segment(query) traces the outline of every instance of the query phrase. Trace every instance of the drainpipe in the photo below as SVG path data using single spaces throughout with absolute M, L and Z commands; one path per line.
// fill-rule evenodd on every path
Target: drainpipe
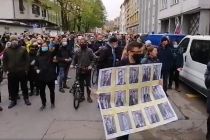
M 16 19 L 15 8 L 15 4 L 14 0 L 12 1 L 13 3 L 13 15 L 14 19 Z

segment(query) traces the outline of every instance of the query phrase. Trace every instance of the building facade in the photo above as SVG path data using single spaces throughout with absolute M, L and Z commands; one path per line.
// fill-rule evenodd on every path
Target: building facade
M 208 0 L 162 0 L 158 3 L 159 11 L 158 18 L 160 22 L 159 23 L 159 32 L 179 33 L 186 34 L 194 35 L 197 34 L 209 35 L 210 33 L 210 1 Z
M 126 17 L 125 6 L 123 3 L 120 8 L 121 9 L 120 14 L 120 22 L 119 29 L 120 33 L 126 33 L 127 32 L 126 27 Z
M 0 6 L 0 19 L 3 20 L 13 21 L 17 23 L 20 22 L 20 23 L 24 23 L 28 26 L 32 26 L 34 28 L 56 28 L 61 25 L 61 20 L 59 14 L 51 10 L 51 7 L 49 7 L 39 0 L 34 0 L 30 1 L 24 0 L 0 0 L 1 5 Z
M 139 5 L 139 0 L 125 0 L 123 4 L 125 7 L 125 15 L 126 25 L 126 29 L 127 33 L 139 33 L 139 25 L 140 21 L 139 14 L 139 9 L 140 3 Z
M 152 32 L 157 33 L 158 31 L 158 4 L 159 0 L 139 0 L 140 12 L 139 11 L 140 16 L 139 14 L 140 19 L 139 30 L 140 33 L 150 33 Z

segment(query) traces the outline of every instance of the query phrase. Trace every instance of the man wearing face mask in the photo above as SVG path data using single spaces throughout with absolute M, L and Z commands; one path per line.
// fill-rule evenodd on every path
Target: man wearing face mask
M 72 57 L 70 53 L 70 51 L 68 51 L 67 45 L 68 47 L 67 38 L 63 38 L 62 41 L 61 47 L 60 47 L 56 57 L 58 61 L 59 69 L 59 90 L 61 93 L 65 93 L 65 92 L 64 88 L 69 89 L 69 88 L 66 83 L 67 82 L 67 78 L 70 64 L 72 59 L 71 57 Z
M 145 48 L 142 43 L 139 43 L 135 41 L 131 42 L 130 42 L 127 47 L 127 51 L 128 57 L 123 59 L 115 64 L 118 66 L 134 65 L 136 65 L 140 64 L 140 59 L 144 57 L 144 50 Z M 129 135 L 124 135 L 126 136 L 121 136 L 116 139 L 117 140 L 127 140 L 129 139 Z
M 29 67 L 29 58 L 27 50 L 23 47 L 18 45 L 18 41 L 17 37 L 13 35 L 13 36 L 10 37 L 11 45 L 10 47 L 6 49 L 4 53 L 3 64 L 4 71 L 8 73 L 8 85 L 9 95 L 11 95 L 11 102 L 9 106 L 8 107 L 9 109 L 14 107 L 17 103 L 17 99 L 19 88 L 19 83 L 21 84 L 21 88 L 23 93 L 24 100 L 26 105 L 31 105 L 31 104 L 28 97 L 27 78 L 27 75 Z
M 175 90 L 179 92 L 180 92 L 179 85 L 179 73 L 182 69 L 183 65 L 183 56 L 181 50 L 178 46 L 177 42 L 175 40 L 173 43 L 173 46 L 170 48 L 173 55 L 173 59 L 172 62 L 173 64 L 171 68 L 169 78 L 169 82 L 168 89 L 172 89 L 173 80 L 175 83 Z
M 110 37 L 108 42 L 104 48 L 102 48 L 101 52 L 100 50 L 99 59 L 99 69 L 107 68 L 111 67 L 115 67 L 116 65 L 116 61 L 117 63 L 120 59 L 122 54 L 122 48 L 120 47 L 118 47 L 118 39 L 116 37 L 112 36 L 113 37 Z
M 92 103 L 92 100 L 90 96 L 91 92 L 90 88 L 91 72 L 92 67 L 94 59 L 94 55 L 93 52 L 88 46 L 87 40 L 83 37 L 80 40 L 80 48 L 76 51 L 72 62 L 71 67 L 72 68 L 77 65 L 79 69 L 78 68 L 78 73 L 81 90 L 81 98 L 80 100 L 81 102 L 85 100 L 84 93 L 84 82 L 86 83 L 87 93 L 87 101 L 90 103 Z
M 100 35 L 100 33 L 97 37 L 97 39 L 93 46 L 92 47 L 93 52 L 94 52 L 98 51 L 101 47 L 105 46 L 106 43 L 104 42 L 103 37 L 104 39 L 103 35 Z

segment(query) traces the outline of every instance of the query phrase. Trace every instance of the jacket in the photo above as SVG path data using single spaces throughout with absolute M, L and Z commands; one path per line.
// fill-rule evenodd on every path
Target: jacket
M 79 68 L 88 68 L 86 67 L 91 66 L 93 65 L 94 57 L 93 51 L 89 48 L 84 49 L 86 50 L 79 49 L 76 51 L 72 62 L 72 65 L 78 65 Z
M 113 67 L 113 58 L 114 60 L 112 52 L 112 47 L 110 45 L 106 44 L 106 46 L 100 51 L 99 60 L 99 66 L 98 64 L 99 69 L 101 69 L 106 68 Z M 115 51 L 116 58 L 116 62 L 117 62 L 121 59 L 122 51 L 123 49 L 120 47 L 118 47 L 114 49 Z
M 160 63 L 159 59 L 158 58 L 154 59 L 150 58 L 149 56 L 146 56 L 141 60 L 141 64 L 147 64 L 156 63 Z
M 182 52 L 180 48 L 176 48 L 172 47 L 170 48 L 173 56 L 172 63 L 173 67 L 172 65 L 172 68 L 177 69 L 178 68 L 182 68 L 183 66 L 183 57 Z
M 37 58 L 37 60 L 35 65 L 40 72 L 38 75 L 38 79 L 41 81 L 46 82 L 50 82 L 55 81 L 57 76 L 56 75 L 56 65 L 53 61 L 53 57 L 55 56 L 55 51 L 51 52 L 50 51 L 46 52 L 40 52 Z
M 18 46 L 20 47 L 14 48 L 10 47 L 6 49 L 4 53 L 3 64 L 4 71 L 12 72 L 16 73 L 17 72 L 27 72 L 29 69 L 29 56 L 27 51 L 24 47 Z
M 61 67 L 65 67 L 71 64 L 69 63 L 71 62 L 66 62 L 65 59 L 67 59 L 71 58 L 70 50 L 69 52 L 67 48 L 68 47 L 64 47 L 62 45 L 59 49 L 56 57 L 58 61 L 58 65 Z
M 158 48 L 158 58 L 162 64 L 162 72 L 169 72 L 171 70 L 173 63 L 173 56 L 171 51 L 170 46 L 165 47 L 165 48 L 161 46 Z

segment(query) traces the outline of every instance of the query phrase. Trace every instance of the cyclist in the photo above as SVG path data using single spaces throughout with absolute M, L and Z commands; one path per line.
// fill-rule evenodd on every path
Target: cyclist
M 87 101 L 90 103 L 92 103 L 92 100 L 90 96 L 91 92 L 90 88 L 91 72 L 92 67 L 94 59 L 94 55 L 93 52 L 88 46 L 87 40 L 83 37 L 81 39 L 80 37 L 80 42 L 79 44 L 80 48 L 76 51 L 71 65 L 71 68 L 75 67 L 77 64 L 78 68 L 78 73 L 77 73 L 79 77 L 79 81 L 81 89 L 81 96 L 80 100 L 81 102 L 85 100 L 84 91 L 84 82 L 86 83 L 87 93 Z

